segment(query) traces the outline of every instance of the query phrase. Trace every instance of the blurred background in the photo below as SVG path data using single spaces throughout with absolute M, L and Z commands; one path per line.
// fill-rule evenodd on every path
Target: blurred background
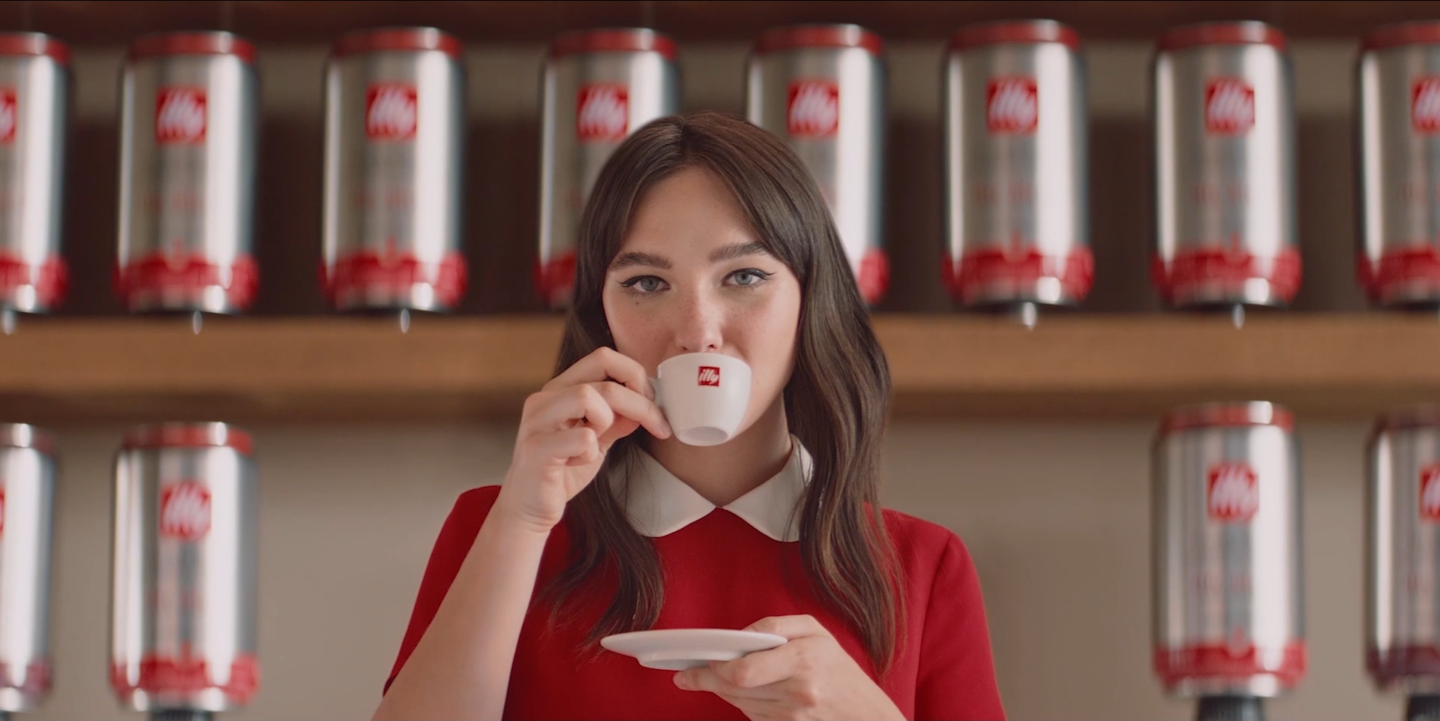
M 48 32 L 71 46 L 73 95 L 65 241 L 72 277 L 68 301 L 50 318 L 24 319 L 17 335 L 0 339 L 0 420 L 43 423 L 59 444 L 53 600 L 53 691 L 34 719 L 127 718 L 106 683 L 111 468 L 121 437 L 136 422 L 204 417 L 237 422 L 254 434 L 260 485 L 259 693 L 233 719 L 368 719 L 393 662 L 431 545 L 455 498 L 467 488 L 498 483 L 507 469 L 521 396 L 548 372 L 559 325 L 532 288 L 539 183 L 541 68 L 552 37 L 571 28 L 647 26 L 677 42 L 682 110 L 715 109 L 744 115 L 745 55 L 765 28 L 800 22 L 856 22 L 883 37 L 889 71 L 883 226 L 894 278 L 877 315 L 920 317 L 903 338 L 924 339 L 929 317 L 945 342 L 887 348 L 913 411 L 897 412 L 885 441 L 886 505 L 954 529 L 970 547 L 983 583 L 1002 695 L 1012 719 L 1188 719 L 1194 704 L 1165 697 L 1151 669 L 1149 451 L 1161 410 L 1221 393 L 1262 393 L 1272 377 L 1294 401 L 1303 467 L 1306 630 L 1311 668 L 1298 690 L 1268 707 L 1275 719 L 1399 718 L 1404 699 L 1377 693 L 1365 674 L 1363 650 L 1363 449 L 1372 417 L 1391 401 L 1434 399 L 1440 382 L 1427 368 L 1438 345 L 1432 318 L 1387 325 L 1356 284 L 1352 116 L 1358 39 L 1376 24 L 1440 16 L 1435 2 L 183 2 L 0 2 L 0 29 Z M 1157 35 L 1176 24 L 1231 19 L 1265 20 L 1288 33 L 1295 71 L 1299 229 L 1306 276 L 1293 308 L 1238 341 L 1225 321 L 1171 320 L 1149 283 L 1148 65 Z M 1074 313 L 1041 321 L 1032 344 L 984 318 L 965 316 L 949 299 L 934 266 L 942 232 L 941 62 L 947 37 L 968 22 L 1052 17 L 1079 31 L 1088 75 L 1090 236 L 1095 256 L 1095 288 Z M 319 287 L 325 60 L 332 43 L 344 31 L 386 25 L 429 25 L 452 33 L 465 44 L 464 246 L 472 281 L 456 319 L 418 320 L 410 338 L 362 320 L 335 326 Z M 246 321 L 238 318 L 192 337 L 187 323 L 134 326 L 110 286 L 116 255 L 119 79 L 127 42 L 148 31 L 230 30 L 255 41 L 261 103 L 254 247 L 263 278 L 253 314 L 284 332 L 250 331 L 234 344 L 186 350 Z M 128 367 L 145 359 L 211 358 L 248 344 L 247 363 L 270 356 L 282 371 L 235 370 L 250 385 L 207 390 L 188 366 Z M 934 382 L 951 392 L 927 403 L 920 370 L 984 365 L 1051 369 Z M 1194 338 L 1225 333 L 1213 357 L 1201 341 L 1168 351 L 1150 346 L 1200 325 Z M 1088 372 L 1124 356 L 1132 348 L 1136 366 L 1094 370 L 1106 380 L 1065 382 L 1067 363 Z M 347 354 L 314 350 L 332 331 L 368 339 Z M 1289 319 L 1347 318 L 1335 342 Z M 479 386 L 480 363 L 506 355 L 498 391 Z M 334 392 L 335 403 L 287 400 L 314 383 Z M 425 362 L 411 367 L 397 344 L 425 338 Z M 1289 348 L 1292 328 L 1303 337 L 1291 356 L 1266 359 L 1264 349 Z M 1121 348 L 1093 349 L 1073 339 L 1122 337 Z M 394 388 L 395 407 L 366 394 L 367 384 Z M 1184 372 L 1166 381 L 1169 353 L 1185 353 Z M 1129 374 L 1150 386 L 1109 399 Z M 1343 357 L 1358 352 L 1373 358 L 1348 375 Z M 1353 330 L 1368 317 L 1390 331 L 1373 336 Z M 514 347 L 489 324 L 519 327 Z

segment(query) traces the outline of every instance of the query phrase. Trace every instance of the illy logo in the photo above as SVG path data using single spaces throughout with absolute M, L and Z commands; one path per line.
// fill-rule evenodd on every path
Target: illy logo
M 1418 133 L 1440 133 L 1440 76 L 1431 76 L 1415 80 L 1412 87 L 1411 100 L 1411 117 L 1413 130 Z
M 1210 518 L 1224 522 L 1244 522 L 1250 520 L 1258 509 L 1259 499 L 1258 479 L 1254 470 L 1247 463 L 1223 463 L 1212 466 L 1208 472 L 1207 495 L 1207 514 Z
M 366 135 L 369 140 L 388 141 L 401 141 L 414 139 L 416 133 L 418 113 L 417 92 L 414 86 L 402 84 L 374 84 L 367 88 L 365 118 Z
M 1031 77 L 994 79 L 987 82 L 986 97 L 986 123 L 988 131 L 992 133 L 1019 134 L 1033 133 L 1038 125 L 1038 97 L 1036 81 Z
M 161 492 L 160 517 L 159 530 L 162 537 L 188 541 L 194 541 L 204 537 L 210 529 L 211 521 L 211 497 L 209 491 L 200 483 L 193 481 L 185 481 L 162 488 Z
M 1230 135 L 1247 133 L 1253 126 L 1255 119 L 1254 89 L 1244 80 L 1236 78 L 1220 78 L 1207 81 L 1205 91 L 1204 118 L 1206 132 L 1212 134 Z
M 1420 475 L 1419 502 L 1419 510 L 1420 518 L 1427 521 L 1440 521 L 1440 464 L 1432 464 L 1422 468 Z
M 839 106 L 839 92 L 837 84 L 833 81 L 821 79 L 790 82 L 787 92 L 787 132 L 791 137 L 814 138 L 832 137 L 838 132 Z
M 156 99 L 155 139 L 160 144 L 189 144 L 203 142 L 206 136 L 207 116 L 207 103 L 205 90 L 197 88 L 165 87 L 159 90 Z
M 0 144 L 12 144 L 15 138 L 18 116 L 17 100 L 15 90 L 8 88 L 0 88 Z
M 697 382 L 699 386 L 720 386 L 720 368 L 711 366 L 701 366 L 698 370 L 698 375 Z
M 577 139 L 581 142 L 617 142 L 624 139 L 628 131 L 629 112 L 628 105 L 628 90 L 626 86 L 613 84 L 590 84 L 582 87 L 578 92 L 576 131 Z

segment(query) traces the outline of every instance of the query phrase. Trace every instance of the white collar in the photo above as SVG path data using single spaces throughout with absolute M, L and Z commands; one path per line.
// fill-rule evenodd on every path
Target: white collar
M 637 447 L 637 460 L 622 500 L 629 522 L 640 534 L 649 537 L 664 536 L 677 531 L 704 517 L 716 509 L 714 505 L 665 468 L 647 452 Z M 799 540 L 798 516 L 792 521 L 792 517 L 813 471 L 813 461 L 799 440 L 791 435 L 792 449 L 788 462 L 776 475 L 724 507 L 772 539 L 792 543 Z

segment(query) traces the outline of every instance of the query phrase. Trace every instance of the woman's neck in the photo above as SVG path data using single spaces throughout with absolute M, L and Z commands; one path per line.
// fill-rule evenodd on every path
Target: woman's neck
M 723 507 L 744 495 L 779 473 L 787 463 L 792 450 L 788 425 L 783 400 L 777 400 L 770 409 L 742 434 L 719 446 L 699 447 L 684 444 L 673 438 L 662 440 L 651 438 L 646 450 L 667 470 L 717 507 Z

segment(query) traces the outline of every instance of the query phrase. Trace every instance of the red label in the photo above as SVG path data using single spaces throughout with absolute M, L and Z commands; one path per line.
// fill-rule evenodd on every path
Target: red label
M 11 144 L 14 140 L 18 123 L 18 108 L 15 90 L 8 88 L 0 88 L 0 144 Z
M 136 691 L 144 691 L 151 694 L 193 694 L 214 689 L 220 691 L 230 700 L 243 704 L 251 698 L 259 686 L 259 663 L 253 655 L 242 653 L 235 655 L 228 670 L 228 681 L 220 683 L 216 671 L 222 664 L 212 664 L 184 649 L 178 657 L 156 654 L 145 655 L 136 663 L 112 662 L 110 669 L 110 684 L 122 700 L 128 703 Z
M 1440 75 L 1416 79 L 1412 85 L 1411 104 L 1412 127 L 1415 132 L 1428 134 L 1440 132 Z
M 1222 463 L 1211 467 L 1208 474 L 1207 495 L 1207 509 L 1209 518 L 1225 522 L 1244 522 L 1250 520 L 1258 509 L 1259 495 L 1257 475 L 1249 465 L 1244 463 Z
M 1207 133 L 1225 135 L 1244 134 L 1254 125 L 1255 113 L 1254 91 L 1252 86 L 1243 80 L 1235 78 L 1220 78 L 1207 81 L 1205 88 L 1204 120 Z
M 1028 77 L 1014 78 L 999 78 L 990 80 L 987 85 L 986 96 L 986 120 L 988 132 L 1007 134 L 1028 134 L 1034 132 L 1038 124 L 1038 97 L 1036 80 Z
M 211 497 L 208 489 L 199 483 L 192 481 L 185 481 L 180 483 L 167 486 L 161 490 L 160 533 L 162 537 L 173 538 L 184 541 L 194 541 L 204 537 L 210 529 L 211 521 Z
M 720 382 L 720 370 L 718 367 L 706 366 L 701 366 L 698 370 L 698 376 L 697 381 L 699 386 L 719 386 Z
M 577 99 L 576 135 L 579 142 L 618 142 L 627 136 L 629 119 L 628 100 L 628 87 L 615 84 L 591 84 L 580 87 Z
M 181 87 L 162 87 L 158 92 L 156 98 L 155 139 L 160 144 L 190 144 L 203 142 L 206 136 L 207 118 L 207 108 L 206 93 L 204 89 Z
M 1440 521 L 1440 464 L 1431 464 L 1421 469 L 1420 474 L 1419 499 L 1419 512 L 1422 519 L 1428 521 Z
M 3 536 L 6 506 L 4 489 L 0 487 L 0 536 Z
M 418 112 L 417 92 L 414 86 L 403 84 L 373 84 L 366 90 L 365 123 L 367 139 L 374 141 L 401 141 L 414 139 L 416 133 Z
M 838 131 L 839 109 L 839 92 L 837 83 L 827 79 L 792 81 L 787 89 L 787 132 L 791 137 L 812 138 L 833 137 Z

